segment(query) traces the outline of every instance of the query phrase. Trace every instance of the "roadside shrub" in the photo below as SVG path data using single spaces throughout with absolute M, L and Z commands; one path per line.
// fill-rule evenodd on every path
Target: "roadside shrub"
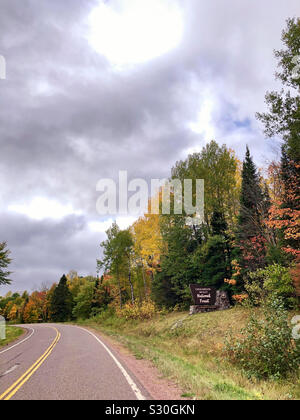
M 294 286 L 295 288 L 296 294 L 300 299 L 300 257 L 293 268 L 292 266 L 291 273 L 290 271 L 291 275 Z M 299 300 L 298 298 L 298 302 L 300 302 Z
M 243 293 L 244 294 L 234 295 L 233 294 L 232 299 L 238 304 L 242 304 L 247 300 L 249 296 L 247 294 Z
M 127 319 L 144 320 L 153 318 L 155 315 L 159 313 L 159 312 L 156 307 L 154 302 L 150 299 L 141 302 L 137 301 L 135 304 L 129 303 L 129 302 L 124 305 L 122 309 L 118 308 L 116 311 L 116 313 L 118 317 Z
M 285 308 L 282 300 L 277 299 L 270 305 L 263 306 L 261 318 L 253 312 L 247 325 L 240 333 L 240 338 L 234 338 L 230 335 L 225 342 L 226 356 L 230 362 L 238 366 L 251 377 L 255 377 L 259 379 L 278 379 L 283 378 L 293 373 L 299 373 L 300 355 L 300 340 L 294 340 L 292 334 L 292 328 L 289 324 L 288 317 L 288 312 Z
M 263 269 L 261 269 L 249 274 L 250 279 L 245 284 L 245 288 L 249 296 L 251 304 L 259 305 L 267 300 L 271 301 L 275 299 L 279 298 L 283 301 L 286 308 L 294 308 L 296 305 L 295 291 L 291 274 L 289 269 L 278 264 L 274 264 Z

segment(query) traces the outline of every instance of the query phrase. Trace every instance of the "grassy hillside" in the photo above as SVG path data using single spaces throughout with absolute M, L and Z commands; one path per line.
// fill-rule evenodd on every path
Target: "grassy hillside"
M 250 380 L 237 369 L 224 360 L 224 342 L 227 332 L 231 329 L 236 335 L 245 324 L 249 314 L 246 309 L 236 307 L 227 311 L 195 315 L 190 317 L 187 313 L 174 313 L 158 317 L 154 320 L 144 321 L 127 321 L 113 317 L 103 317 L 95 321 L 86 321 L 82 323 L 105 333 L 127 346 L 137 358 L 144 358 L 152 361 L 163 375 L 178 383 L 184 391 L 184 395 L 192 398 L 209 400 L 214 399 L 300 399 L 300 380 L 294 377 L 281 382 Z
M 0 348 L 12 342 L 18 338 L 23 334 L 24 334 L 24 329 L 17 327 L 6 326 L 6 339 L 4 340 L 0 340 Z

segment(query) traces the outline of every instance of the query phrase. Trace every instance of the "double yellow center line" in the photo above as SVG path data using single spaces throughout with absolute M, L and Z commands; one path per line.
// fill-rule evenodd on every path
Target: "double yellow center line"
M 44 362 L 50 355 L 58 342 L 61 336 L 59 332 L 56 328 L 52 327 L 56 332 L 57 333 L 55 339 L 46 351 L 21 377 L 0 396 L 0 400 L 10 400 L 16 393 L 30 378 L 36 371 Z

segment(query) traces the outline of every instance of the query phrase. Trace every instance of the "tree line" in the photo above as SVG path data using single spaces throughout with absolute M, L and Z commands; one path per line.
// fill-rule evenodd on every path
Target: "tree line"
M 296 304 L 300 291 L 300 79 L 295 77 L 294 58 L 300 51 L 300 20 L 289 19 L 281 37 L 285 48 L 275 53 L 278 60 L 278 69 L 276 76 L 283 84 L 281 92 L 268 92 L 266 98 L 269 112 L 257 114 L 257 118 L 264 124 L 266 137 L 280 137 L 282 141 L 280 161 L 271 162 L 266 170 L 257 168 L 247 145 L 244 160 L 240 162 L 234 151 L 212 140 L 201 152 L 192 154 L 184 160 L 175 163 L 170 172 L 170 179 L 205 179 L 205 201 L 204 222 L 200 225 L 187 225 L 185 215 L 177 215 L 174 211 L 169 215 L 147 213 L 127 229 L 123 230 L 115 223 L 106 231 L 107 239 L 101 243 L 103 257 L 97 261 L 98 274 L 95 278 L 79 276 L 73 273 L 62 277 L 59 283 L 48 290 L 35 292 L 30 296 L 26 293 L 7 296 L 0 300 L 0 312 L 12 320 L 16 316 L 22 321 L 62 321 L 74 318 L 94 316 L 109 308 L 122 315 L 129 308 L 142 307 L 145 303 L 153 302 L 153 306 L 170 308 L 179 307 L 186 308 L 191 302 L 189 284 L 195 283 L 227 290 L 233 304 L 249 298 L 255 287 L 263 287 L 284 297 L 291 305 Z M 6 269 L 9 263 L 9 253 L 4 242 L 0 247 L 0 284 L 7 283 L 9 274 Z M 161 191 L 157 198 L 161 204 Z

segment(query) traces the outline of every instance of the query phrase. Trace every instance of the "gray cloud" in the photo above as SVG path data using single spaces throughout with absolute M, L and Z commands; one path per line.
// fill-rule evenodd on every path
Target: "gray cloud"
M 68 273 L 71 268 L 77 271 L 82 275 L 92 274 L 96 275 L 96 258 L 100 258 L 100 251 L 99 244 L 104 238 L 104 234 L 94 233 L 89 230 L 86 219 L 81 216 L 70 216 L 61 221 L 46 220 L 40 221 L 34 221 L 24 216 L 1 213 L 1 236 L 6 239 L 9 244 L 13 261 L 11 266 L 13 283 L 12 286 L 0 287 L 0 295 L 11 289 L 22 291 L 26 289 L 31 290 L 32 287 L 44 283 L 51 284 L 58 281 L 63 273 Z
M 138 66 L 132 71 L 118 73 L 113 71 L 106 59 L 91 49 L 87 39 L 87 17 L 91 9 L 97 4 L 97 0 L 2 0 L 0 18 L 0 52 L 7 60 L 7 80 L 0 82 L 0 218 L 0 240 L 6 239 L 14 252 L 15 288 L 27 288 L 43 279 L 57 278 L 63 272 L 75 267 L 82 272 L 93 272 L 101 234 L 93 234 L 87 228 L 89 221 L 97 220 L 95 209 L 97 179 L 104 177 L 116 178 L 119 170 L 128 169 L 130 177 L 158 178 L 168 176 L 175 161 L 186 156 L 189 150 L 198 149 L 211 139 L 205 123 L 198 133 L 190 131 L 189 124 L 196 121 L 202 106 L 209 100 L 212 107 L 208 124 L 213 129 L 215 140 L 234 148 L 242 159 L 247 142 L 260 166 L 276 152 L 272 143 L 264 140 L 261 128 L 253 116 L 255 112 L 264 109 L 264 95 L 266 90 L 278 86 L 274 80 L 275 62 L 272 50 L 281 46 L 280 36 L 287 17 L 296 15 L 299 7 L 298 0 L 252 1 L 225 0 L 179 2 L 184 13 L 185 31 L 181 46 L 163 56 Z M 84 212 L 82 218 L 74 216 L 58 222 L 46 220 L 39 222 L 8 213 L 7 209 L 11 204 L 28 202 L 36 196 L 47 196 Z

